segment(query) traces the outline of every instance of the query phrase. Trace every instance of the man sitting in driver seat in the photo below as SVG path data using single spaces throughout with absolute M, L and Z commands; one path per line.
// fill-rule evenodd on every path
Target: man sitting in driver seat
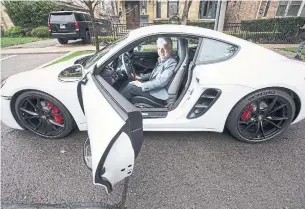
M 177 64 L 177 62 L 172 55 L 172 42 L 170 38 L 158 38 L 157 43 L 158 53 L 159 57 L 154 70 L 150 73 L 145 74 L 141 74 L 141 76 L 136 76 L 137 80 L 129 83 L 125 86 L 121 92 L 122 95 L 129 100 L 135 96 L 142 96 L 157 102 L 162 102 L 168 99 L 168 94 L 165 88 L 168 84 L 172 78 L 174 74 L 174 70 Z

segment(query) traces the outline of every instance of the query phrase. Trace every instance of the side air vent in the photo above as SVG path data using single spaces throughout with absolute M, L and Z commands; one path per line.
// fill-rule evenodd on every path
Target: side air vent
M 210 88 L 212 89 L 207 89 L 204 91 L 187 116 L 187 119 L 192 119 L 197 118 L 201 116 L 216 102 L 219 97 L 221 93 L 222 92 L 218 89 L 216 89 Z

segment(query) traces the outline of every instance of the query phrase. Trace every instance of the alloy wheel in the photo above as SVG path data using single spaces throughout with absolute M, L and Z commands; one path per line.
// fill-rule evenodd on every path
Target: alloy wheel
M 40 135 L 45 136 L 53 137 L 61 135 L 65 128 L 65 122 L 64 115 L 58 106 L 54 105 L 54 103 L 43 98 L 35 96 L 29 96 L 21 100 L 18 106 L 18 114 L 23 121 L 29 129 Z
M 281 132 L 290 120 L 293 115 L 290 107 L 288 102 L 284 98 L 277 96 L 264 96 L 266 97 L 259 98 L 253 101 L 244 108 L 241 112 L 238 117 L 237 126 L 237 130 L 240 135 L 250 141 L 264 141 L 269 139 Z

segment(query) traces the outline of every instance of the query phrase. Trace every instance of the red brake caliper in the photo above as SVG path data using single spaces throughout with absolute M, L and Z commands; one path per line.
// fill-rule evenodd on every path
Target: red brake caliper
M 242 113 L 241 119 L 242 121 L 246 121 L 250 119 L 252 110 L 253 110 L 253 106 L 251 103 L 246 110 Z
M 52 106 L 53 107 L 51 113 L 54 114 L 59 114 L 60 112 L 59 108 L 52 103 L 50 102 L 48 102 L 46 106 L 49 110 Z M 63 124 L 63 116 L 61 115 L 54 115 L 53 118 L 54 119 L 56 123 L 61 124 Z

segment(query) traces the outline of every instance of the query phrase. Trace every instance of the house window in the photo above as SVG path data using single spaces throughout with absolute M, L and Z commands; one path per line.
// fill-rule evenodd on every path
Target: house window
M 267 1 L 264 13 L 264 15 L 262 16 L 266 17 L 270 6 L 270 2 L 272 1 L 268 0 Z
M 301 5 L 302 1 L 292 1 L 289 8 L 288 9 L 287 16 L 297 16 L 299 10 Z
M 215 19 L 216 15 L 217 1 L 216 1 L 210 0 L 212 1 L 200 1 L 199 12 L 199 19 Z
M 156 18 L 161 18 L 161 1 L 159 0 L 157 0 L 156 5 Z
M 167 17 L 169 17 L 169 18 L 175 15 L 178 15 L 179 9 L 179 1 L 175 0 L 169 0 L 168 2 L 167 13 Z
M 147 1 L 146 0 L 142 0 L 141 3 L 141 8 L 140 6 L 141 10 L 141 14 L 143 14 L 143 15 L 147 13 Z
M 281 17 L 294 16 L 298 16 L 298 13 L 300 9 L 304 10 L 303 9 L 302 7 L 301 9 L 302 1 L 289 0 L 290 1 L 279 1 L 279 4 L 278 9 L 276 15 L 277 16 Z
M 305 7 L 303 7 L 303 8 L 300 15 L 301 17 L 305 17 Z

